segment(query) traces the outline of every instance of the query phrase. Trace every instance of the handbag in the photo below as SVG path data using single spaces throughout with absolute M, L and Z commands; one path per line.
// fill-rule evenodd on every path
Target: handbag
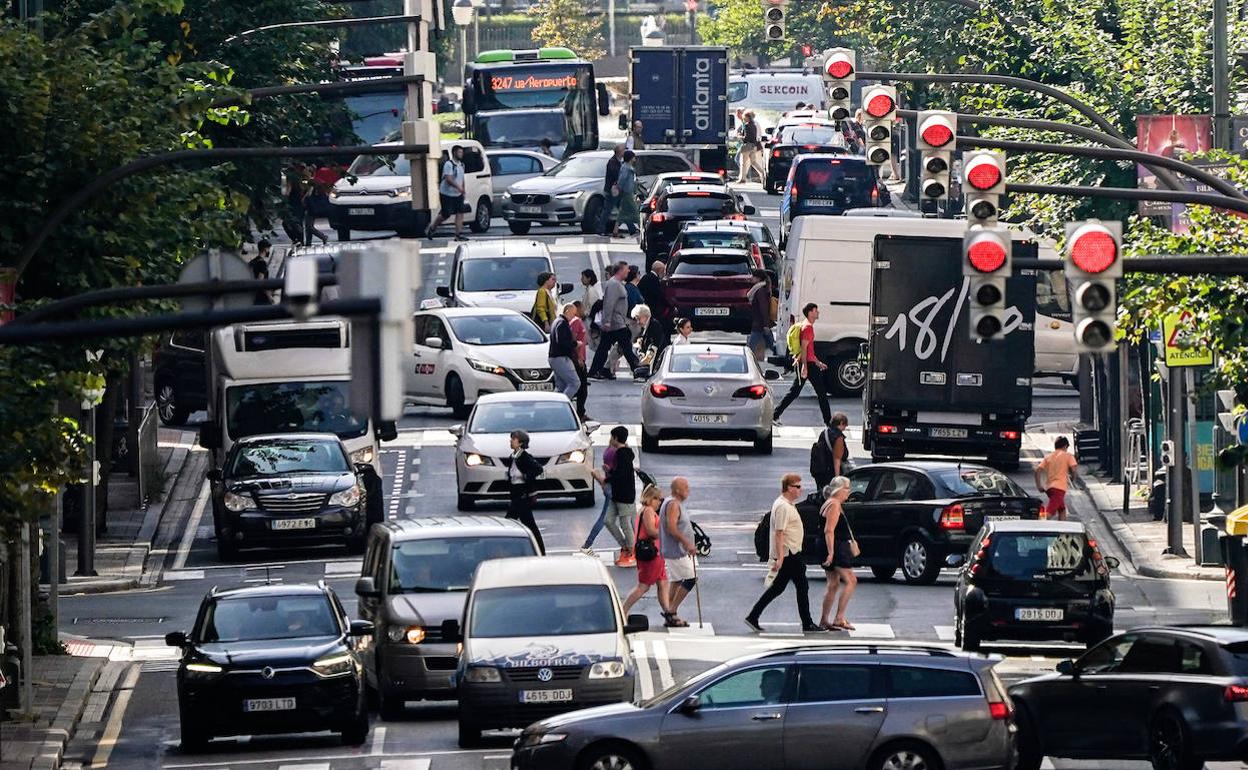
M 841 515 L 846 518 L 845 519 L 846 524 L 850 534 L 849 544 L 851 556 L 855 558 L 859 557 L 861 554 L 861 549 L 855 535 L 854 534 L 848 518 L 842 509 Z
M 690 520 L 694 535 L 695 550 L 699 557 L 706 557 L 710 555 L 712 544 L 711 539 L 701 527 L 695 522 Z
M 649 562 L 654 560 L 659 554 L 657 546 L 654 539 L 648 537 L 642 538 L 644 513 L 637 517 L 635 530 L 637 534 L 635 538 L 633 553 L 635 559 L 640 562 Z

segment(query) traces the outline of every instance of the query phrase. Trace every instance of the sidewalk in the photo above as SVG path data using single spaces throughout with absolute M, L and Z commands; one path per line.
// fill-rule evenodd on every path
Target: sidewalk
M 34 695 L 33 714 L 22 720 L 0 722 L 0 770 L 53 770 L 59 767 L 67 745 L 81 719 L 106 663 L 103 659 L 65 656 L 38 656 L 34 658 L 32 676 Z

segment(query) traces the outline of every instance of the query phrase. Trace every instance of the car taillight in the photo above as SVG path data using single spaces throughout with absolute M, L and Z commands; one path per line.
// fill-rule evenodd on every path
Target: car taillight
M 1241 684 L 1232 684 L 1226 686 L 1224 690 L 1224 699 L 1228 702 L 1248 702 L 1248 686 Z
M 898 427 L 894 425 L 881 424 L 877 428 L 877 432 L 883 434 L 894 434 L 898 433 Z
M 998 701 L 988 703 L 990 715 L 994 720 L 1002 720 L 1009 719 L 1012 713 L 1008 703 Z
M 651 215 L 650 220 L 653 223 L 660 223 L 666 221 L 667 217 L 663 212 L 657 212 Z
M 939 528 L 947 530 L 960 530 L 964 529 L 964 510 L 962 505 L 954 503 L 942 509 L 939 521 Z
M 742 221 L 746 220 L 746 215 L 739 213 L 729 215 L 726 219 L 734 221 Z
M 657 398 L 676 397 L 683 397 L 685 394 L 679 388 L 660 383 L 654 383 L 650 385 L 650 391 L 653 396 Z
M 871 191 L 871 201 L 873 206 L 878 206 L 880 197 L 878 188 L 873 187 Z
M 1019 431 L 1007 430 L 999 432 L 999 437 L 1006 440 L 1018 440 L 1019 436 Z
M 781 150 L 777 149 L 773 149 L 772 156 L 777 158 L 781 157 Z
M 767 395 L 768 390 L 766 385 L 760 384 L 757 384 L 746 387 L 740 388 L 733 393 L 733 398 L 739 398 L 760 399 Z
M 763 268 L 763 262 L 760 247 L 756 244 L 751 244 L 751 253 L 754 259 L 755 266 L 759 268 Z

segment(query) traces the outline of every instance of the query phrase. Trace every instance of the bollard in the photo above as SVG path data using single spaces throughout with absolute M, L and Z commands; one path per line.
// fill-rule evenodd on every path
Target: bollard
M 1223 561 L 1226 571 L 1225 583 L 1230 623 L 1235 626 L 1248 627 L 1248 551 L 1245 544 L 1245 535 L 1223 535 L 1220 539 Z

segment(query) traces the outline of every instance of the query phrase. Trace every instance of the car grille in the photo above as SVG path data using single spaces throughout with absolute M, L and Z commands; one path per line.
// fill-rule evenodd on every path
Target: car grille
M 283 493 L 281 494 L 258 495 L 258 502 L 261 509 L 268 511 L 283 513 L 297 513 L 317 511 L 323 507 L 327 496 L 323 493 Z
M 538 677 L 542 667 L 527 667 L 523 668 L 506 669 L 508 680 L 515 682 L 535 682 L 544 681 Z M 580 679 L 583 667 L 579 666 L 551 666 L 547 667 L 553 677 L 549 681 L 575 681 Z
M 536 382 L 548 380 L 551 375 L 552 370 L 549 368 L 518 368 L 510 370 L 519 380 L 529 382 Z
M 512 194 L 512 201 L 517 204 L 526 205 L 542 205 L 550 202 L 551 196 L 547 194 Z

